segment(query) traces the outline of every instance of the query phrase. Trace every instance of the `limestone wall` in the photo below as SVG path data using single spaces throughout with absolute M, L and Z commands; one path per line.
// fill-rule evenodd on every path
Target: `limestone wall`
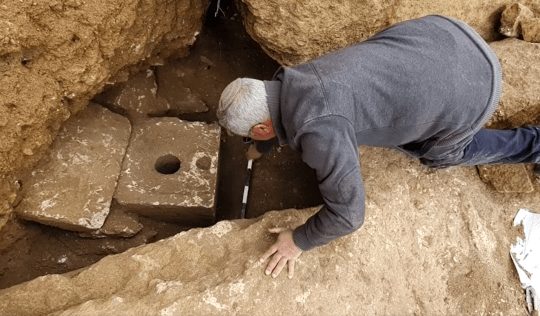
M 273 0 L 236 0 L 237 5 L 241 9 L 247 31 L 271 57 L 283 65 L 294 65 L 367 38 L 383 28 L 402 21 L 430 14 L 440 14 L 459 19 L 471 25 L 489 42 L 499 38 L 496 32 L 501 13 L 506 5 L 516 2 L 512 0 L 458 0 L 454 1 L 438 0 L 429 1 L 423 0 L 339 0 L 331 1 L 309 0 L 303 1 Z M 538 11 L 540 4 L 534 0 L 525 0 L 520 2 L 531 7 L 534 11 Z
M 209 0 L 180 0 L 174 1 L 152 0 L 65 0 L 7 0 L 0 3 L 0 228 L 6 219 L 16 198 L 18 174 L 31 168 L 49 146 L 62 122 L 85 106 L 89 100 L 107 84 L 126 79 L 131 69 L 162 63 L 163 59 L 173 54 L 180 56 L 186 53 L 200 31 Z

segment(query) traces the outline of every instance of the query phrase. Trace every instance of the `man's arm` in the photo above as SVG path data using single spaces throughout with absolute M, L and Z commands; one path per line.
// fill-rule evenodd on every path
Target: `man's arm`
M 273 256 L 265 271 L 267 275 L 271 273 L 275 278 L 288 263 L 289 270 L 288 277 L 293 278 L 295 261 L 302 252 L 327 243 L 335 239 L 348 234 L 356 230 L 362 225 L 364 218 L 364 193 L 359 166 L 358 152 L 354 130 L 346 119 L 337 117 L 327 120 L 320 120 L 298 131 L 299 139 L 303 160 L 309 165 L 316 170 L 319 181 L 319 187 L 326 204 L 320 211 L 294 230 L 284 229 L 270 232 L 279 233 L 278 240 L 261 258 L 261 263 Z
M 364 218 L 365 202 L 356 137 L 352 126 L 347 119 L 340 116 L 330 116 L 330 117 L 309 123 L 298 131 L 303 160 L 311 167 L 316 170 L 319 183 L 319 188 L 326 205 L 316 214 L 310 218 L 302 225 L 296 228 L 294 232 L 294 240 L 296 245 L 304 251 L 326 244 L 333 240 L 351 233 L 358 229 L 363 224 Z

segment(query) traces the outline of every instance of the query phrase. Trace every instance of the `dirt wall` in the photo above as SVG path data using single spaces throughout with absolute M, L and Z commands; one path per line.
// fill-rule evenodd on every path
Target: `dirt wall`
M 51 143 L 62 122 L 86 106 L 87 101 L 109 84 L 125 80 L 131 71 L 150 65 L 162 64 L 164 59 L 172 55 L 181 56 L 186 54 L 200 31 L 209 0 L 181 0 L 175 1 L 153 0 L 120 0 L 116 1 L 96 0 L 54 0 L 32 1 L 7 0 L 0 3 L 0 184 L 0 228 L 7 219 L 15 202 L 20 174 L 31 169 Z
M 469 24 L 478 31 L 481 36 L 489 42 L 501 38 L 496 32 L 502 10 L 507 5 L 516 2 L 511 0 L 459 0 L 455 1 L 437 0 L 432 1 L 420 0 L 336 0 L 331 1 L 309 0 L 303 1 L 273 0 L 235 0 L 242 13 L 247 31 L 259 43 L 266 53 L 281 64 L 289 66 L 297 64 L 365 39 L 384 28 L 396 23 L 430 14 L 440 14 L 459 19 Z M 538 12 L 540 4 L 533 0 L 520 1 Z

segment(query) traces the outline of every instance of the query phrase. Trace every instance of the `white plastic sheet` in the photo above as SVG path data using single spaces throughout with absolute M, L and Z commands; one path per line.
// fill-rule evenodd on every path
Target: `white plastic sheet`
M 515 265 L 521 282 L 524 289 L 529 289 L 533 296 L 535 296 L 530 298 L 536 303 L 538 302 L 538 298 L 536 294 L 540 292 L 540 214 L 533 213 L 525 209 L 521 209 L 515 217 L 513 226 L 522 225 L 524 231 L 525 239 L 518 239 L 516 243 L 512 246 L 510 251 L 512 259 Z

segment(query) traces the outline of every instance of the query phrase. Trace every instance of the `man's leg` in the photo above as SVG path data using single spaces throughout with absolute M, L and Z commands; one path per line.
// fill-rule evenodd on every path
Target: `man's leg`
M 465 148 L 463 157 L 457 162 L 460 165 L 504 164 L 527 163 L 540 163 L 540 129 L 537 127 L 526 127 L 510 130 L 499 130 L 481 129 L 473 138 L 471 143 Z

